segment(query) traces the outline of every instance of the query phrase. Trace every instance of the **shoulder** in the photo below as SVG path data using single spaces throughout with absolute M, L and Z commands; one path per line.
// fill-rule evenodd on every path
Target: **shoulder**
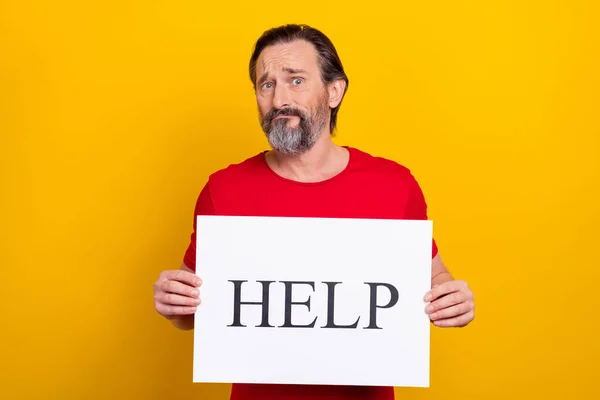
M 408 180 L 414 180 L 414 178 L 409 167 L 397 161 L 381 156 L 375 155 L 357 148 L 347 146 L 353 159 L 352 163 L 354 168 L 360 171 L 371 173 L 375 176 L 378 176 L 387 179 L 399 179 L 406 182 Z
M 264 158 L 264 151 L 262 151 L 238 162 L 232 163 L 210 174 L 208 180 L 208 184 L 215 187 L 234 184 L 242 182 L 247 182 L 249 178 L 256 177 L 260 175 L 264 171 L 266 164 Z

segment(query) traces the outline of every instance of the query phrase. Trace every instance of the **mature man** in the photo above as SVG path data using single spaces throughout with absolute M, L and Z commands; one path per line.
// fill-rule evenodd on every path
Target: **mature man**
M 249 70 L 258 103 L 261 125 L 272 148 L 212 174 L 199 195 L 194 215 L 282 216 L 299 217 L 427 219 L 427 206 L 422 192 L 416 180 L 407 168 L 393 161 L 371 155 L 352 147 L 335 145 L 330 137 L 335 129 L 338 113 L 348 85 L 348 80 L 335 48 L 328 38 L 318 30 L 305 25 L 287 25 L 266 31 L 257 42 L 251 58 Z M 193 329 L 193 315 L 200 303 L 200 278 L 195 273 L 196 222 L 194 217 L 192 236 L 180 269 L 163 271 L 154 286 L 156 310 L 180 329 Z M 424 295 L 426 310 L 433 324 L 440 327 L 459 327 L 467 325 L 474 317 L 473 294 L 465 282 L 454 279 L 441 260 L 435 240 L 432 239 L 432 289 Z M 261 399 L 394 399 L 393 389 L 388 387 L 365 387 L 233 384 L 231 396 L 232 400 Z

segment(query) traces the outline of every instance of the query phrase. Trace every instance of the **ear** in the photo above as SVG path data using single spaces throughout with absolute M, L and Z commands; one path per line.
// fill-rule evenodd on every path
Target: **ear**
M 329 98 L 329 104 L 330 108 L 334 109 L 339 105 L 342 100 L 346 87 L 346 83 L 343 79 L 339 79 L 329 84 L 328 88 Z

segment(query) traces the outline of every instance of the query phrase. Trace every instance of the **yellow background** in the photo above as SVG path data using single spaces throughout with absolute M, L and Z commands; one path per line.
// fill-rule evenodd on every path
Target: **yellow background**
M 1 295 L 2 341 L 0 399 L 227 399 L 229 386 L 192 384 L 192 333 L 177 331 L 154 312 L 152 285 L 162 269 L 178 268 L 190 235 L 194 202 L 209 173 L 266 148 L 246 67 L 254 40 L 267 28 L 289 22 L 309 23 L 323 30 L 336 44 L 351 80 L 341 111 L 336 141 L 397 160 L 412 169 L 424 189 L 442 256 L 456 277 L 468 280 L 476 295 L 476 321 L 465 330 L 432 330 L 431 389 L 397 388 L 399 399 L 591 398 L 600 396 L 598 385 L 598 270 L 600 91 L 600 15 L 596 1 L 450 1 L 366 3 L 311 1 L 296 2 L 104 1 L 0 1 Z

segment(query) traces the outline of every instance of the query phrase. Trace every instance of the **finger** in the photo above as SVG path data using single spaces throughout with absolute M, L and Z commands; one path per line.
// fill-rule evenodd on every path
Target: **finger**
M 440 297 L 448 294 L 454 292 L 458 291 L 466 287 L 466 282 L 457 280 L 453 281 L 446 282 L 435 287 L 428 291 L 424 297 L 424 301 L 430 302 Z
M 158 293 L 155 297 L 155 302 L 167 305 L 177 305 L 194 306 L 198 306 L 201 302 L 199 298 L 195 298 L 184 296 L 179 295 L 171 293 L 161 292 L 163 293 Z
M 468 300 L 465 292 L 461 291 L 462 292 L 454 292 L 434 301 L 427 305 L 425 309 L 428 314 L 462 303 Z
M 187 315 L 194 314 L 198 307 L 178 306 L 167 305 L 160 303 L 156 307 L 157 312 L 162 315 L 167 316 L 183 315 Z
M 164 292 L 177 294 L 189 297 L 195 298 L 199 298 L 199 290 L 193 287 L 174 280 L 164 281 L 160 284 L 160 290 Z
M 203 283 L 199 276 L 191 272 L 183 270 L 168 270 L 170 271 L 165 271 L 164 276 L 165 279 L 171 281 L 171 280 L 181 282 L 186 284 L 190 286 L 198 287 Z
M 431 313 L 430 318 L 432 321 L 451 318 L 466 314 L 473 309 L 472 305 L 470 301 L 466 301 L 459 304 L 454 305 Z
M 433 321 L 433 325 L 440 327 L 461 327 L 466 325 L 474 319 L 474 313 L 472 309 L 471 311 L 466 314 L 461 315 L 453 318 L 444 319 Z

